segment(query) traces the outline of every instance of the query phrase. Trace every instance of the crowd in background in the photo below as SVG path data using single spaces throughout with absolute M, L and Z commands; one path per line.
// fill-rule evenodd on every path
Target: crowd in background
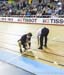
M 59 1 L 55 1 L 50 3 L 51 2 L 47 3 L 43 3 L 33 4 L 34 3 L 29 4 L 28 2 L 24 0 L 25 1 L 19 2 L 21 1 L 17 2 L 9 3 L 5 1 L 0 2 L 0 16 L 18 16 L 16 17 L 20 16 L 33 17 L 41 17 L 45 18 L 54 17 L 64 17 L 63 14 L 64 16 L 64 4 L 63 3 Z

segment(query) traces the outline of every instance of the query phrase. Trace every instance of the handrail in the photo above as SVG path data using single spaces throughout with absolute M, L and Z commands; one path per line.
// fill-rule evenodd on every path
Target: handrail
M 44 15 L 40 16 L 32 15 L 28 16 L 24 15 L 3 15 L 5 16 L 0 15 L 0 17 L 31 17 L 42 18 L 50 18 L 54 16 L 50 15 Z M 64 18 L 64 15 L 58 15 L 57 18 Z M 55 15 L 55 17 L 56 17 L 56 16 Z

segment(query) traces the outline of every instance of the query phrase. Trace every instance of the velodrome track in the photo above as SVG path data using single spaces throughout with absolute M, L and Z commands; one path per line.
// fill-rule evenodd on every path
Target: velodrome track
M 23 57 L 25 56 L 27 58 L 34 60 L 43 64 L 45 64 L 56 68 L 64 70 L 64 34 L 63 36 L 64 30 L 64 26 L 58 25 L 41 25 L 27 24 L 10 23 L 0 22 L 0 49 L 1 51 L 5 51 L 6 52 L 4 53 L 9 52 L 13 54 L 15 54 L 22 57 L 23 56 Z M 17 40 L 24 34 L 29 32 L 32 32 L 33 33 L 32 42 L 31 49 L 27 51 L 24 55 L 22 55 L 20 54 L 18 45 Z M 49 28 L 50 32 L 48 36 L 48 47 L 46 50 L 45 48 L 42 50 L 38 50 L 38 47 L 36 35 L 38 29 L 42 27 L 44 27 L 44 26 Z M 0 58 L 1 60 L 1 56 Z M 61 70 L 60 71 L 61 73 Z

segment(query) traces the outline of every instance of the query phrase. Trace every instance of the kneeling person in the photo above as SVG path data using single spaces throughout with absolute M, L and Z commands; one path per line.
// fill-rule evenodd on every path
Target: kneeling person
M 27 47 L 28 45 L 30 49 L 31 45 L 31 41 L 32 33 L 26 33 L 28 34 L 24 34 L 18 41 L 19 47 L 20 47 L 20 51 L 22 54 L 22 50 L 21 46 L 23 45 L 23 47 L 26 51 L 28 48 Z

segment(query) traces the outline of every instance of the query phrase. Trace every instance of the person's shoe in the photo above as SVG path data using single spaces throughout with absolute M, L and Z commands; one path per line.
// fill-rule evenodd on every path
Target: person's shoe
M 41 47 L 37 48 L 40 49 L 44 49 Z
M 47 48 L 47 45 L 44 45 L 45 48 Z

